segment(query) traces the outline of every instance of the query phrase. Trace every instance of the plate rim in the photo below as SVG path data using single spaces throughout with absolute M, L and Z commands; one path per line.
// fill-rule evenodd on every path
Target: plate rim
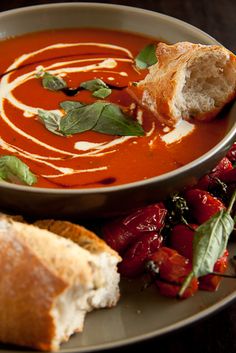
M 167 334 L 172 333 L 184 328 L 192 325 L 203 319 L 206 319 L 224 309 L 232 304 L 236 301 L 236 289 L 231 294 L 227 295 L 222 299 L 202 310 L 198 313 L 190 316 L 175 323 L 159 329 L 141 335 L 137 335 L 130 338 L 126 338 L 122 339 L 116 341 L 90 345 L 91 346 L 81 346 L 68 348 L 64 348 L 63 345 L 66 345 L 68 342 L 63 343 L 60 347 L 59 353 L 81 353 L 96 352 L 104 350 L 113 349 L 140 343 L 148 340 L 166 336 Z M 12 350 L 11 347 L 12 347 L 9 343 L 10 348 L 8 349 L 6 344 L 1 343 L 2 347 L 0 347 L 0 353 L 24 353 L 24 348 L 27 348 L 27 353 L 33 353 L 38 352 L 27 347 L 19 346 L 15 346 Z M 83 332 L 75 334 L 78 335 L 83 334 Z

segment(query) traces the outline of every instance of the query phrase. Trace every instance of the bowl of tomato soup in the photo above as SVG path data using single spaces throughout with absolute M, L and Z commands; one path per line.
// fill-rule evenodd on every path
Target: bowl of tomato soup
M 17 212 L 38 217 L 104 217 L 124 213 L 132 208 L 163 199 L 170 193 L 192 184 L 215 165 L 226 152 L 235 137 L 235 105 L 229 107 L 210 123 L 195 122 L 192 131 L 179 136 L 165 126 L 161 125 L 150 111 L 141 107 L 128 88 L 147 76 L 148 69 L 137 69 L 135 59 L 142 49 L 149 45 L 161 42 L 173 43 L 184 41 L 206 44 L 217 44 L 215 40 L 197 28 L 176 19 L 157 13 L 124 6 L 99 4 L 68 3 L 36 6 L 0 13 L 1 52 L 5 54 L 1 58 L 0 107 L 0 175 L 1 209 L 8 212 Z

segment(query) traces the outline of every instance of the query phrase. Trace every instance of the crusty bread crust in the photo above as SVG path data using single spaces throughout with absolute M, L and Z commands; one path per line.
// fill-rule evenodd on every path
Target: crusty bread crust
M 34 225 L 27 224 L 22 217 L 14 217 L 0 214 L 0 266 L 2 275 L 0 277 L 0 342 L 9 343 L 30 347 L 45 351 L 58 351 L 60 342 L 67 341 L 72 333 L 82 331 L 85 314 L 95 308 L 115 306 L 119 298 L 119 281 L 120 277 L 117 271 L 117 263 L 122 260 L 117 253 L 113 250 L 101 239 L 83 227 L 68 222 L 48 220 L 44 221 L 39 221 Z M 72 317 L 76 318 L 74 323 Z
M 19 238 L 14 230 L 6 225 L 1 224 L 0 235 L 0 265 L 1 271 L 5 275 L 0 277 L 0 342 L 20 344 L 42 350 L 51 350 L 58 347 L 52 347 L 52 341 L 55 334 L 55 328 L 53 320 L 50 314 L 53 299 L 59 295 L 66 288 L 67 284 L 44 266 L 41 262 Z M 27 277 L 23 274 L 27 272 Z
M 121 259 L 117 252 L 111 248 L 100 238 L 93 232 L 88 230 L 82 226 L 66 221 L 63 221 L 50 219 L 48 220 L 40 220 L 35 222 L 34 225 L 40 228 L 49 230 L 49 231 L 61 236 L 69 239 L 78 244 L 78 245 L 92 253 L 96 254 L 102 252 L 106 252 L 114 256 L 119 260 Z
M 6 343 L 11 343 L 47 351 L 59 349 L 59 342 L 55 339 L 56 335 L 56 326 L 55 319 L 52 314 L 52 310 L 58 297 L 65 291 L 73 285 L 79 285 L 82 293 L 92 286 L 92 275 L 91 270 L 83 250 L 78 247 L 70 240 L 61 238 L 45 230 L 38 230 L 36 227 L 13 221 L 3 216 L 0 219 L 0 266 L 2 275 L 0 277 L 0 341 Z M 77 331 L 81 331 L 83 327 L 78 327 Z M 70 337 L 63 337 L 66 340 Z
M 187 68 L 190 67 L 195 59 L 206 56 L 210 53 L 217 56 L 219 53 L 227 58 L 226 65 L 230 66 L 231 74 L 231 79 L 235 82 L 232 89 L 222 103 L 218 104 L 214 109 L 210 108 L 206 111 L 199 111 L 193 114 L 192 112 L 186 112 L 182 118 L 187 119 L 193 117 L 198 120 L 202 120 L 206 121 L 214 118 L 226 103 L 230 102 L 236 95 L 236 58 L 234 54 L 222 47 L 215 45 L 205 46 L 207 45 L 194 44 L 187 42 L 182 42 L 172 45 L 168 45 L 164 43 L 159 43 L 156 50 L 156 54 L 158 63 L 150 67 L 149 73 L 144 80 L 140 81 L 137 88 L 142 91 L 142 104 L 149 109 L 156 115 L 160 122 L 170 126 L 175 125 L 181 118 L 176 112 L 176 97 L 180 94 L 179 87 L 185 80 L 189 79 L 186 74 Z M 219 68 L 219 70 L 224 70 L 224 68 Z M 209 61 L 209 70 L 211 65 Z M 196 99 L 193 95 L 192 99 Z M 198 68 L 201 72 L 201 67 Z
M 26 224 L 13 221 L 11 226 L 17 233 L 21 241 L 25 243 L 31 250 L 51 272 L 58 276 L 69 285 L 78 284 L 86 286 L 91 277 L 91 269 L 87 263 L 88 253 L 83 248 L 75 246 L 74 242 L 69 239 L 66 239 L 55 234 L 45 229 L 39 229 L 33 225 Z

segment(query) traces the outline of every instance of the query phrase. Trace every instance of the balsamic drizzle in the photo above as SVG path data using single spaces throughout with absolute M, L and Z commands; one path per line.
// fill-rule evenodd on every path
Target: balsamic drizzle
M 109 178 L 105 178 L 99 181 L 95 182 L 96 183 L 102 184 L 105 185 L 113 184 L 116 180 L 116 178 L 114 177 L 107 177 Z
M 67 96 L 71 97 L 76 95 L 79 91 L 86 90 L 85 88 L 78 86 L 80 87 L 74 88 L 68 88 L 68 87 L 61 89 L 61 93 L 62 92 Z M 118 86 L 112 85 L 104 81 L 109 88 L 115 90 L 122 90 L 127 88 L 128 86 L 129 85 L 122 86 Z
M 80 87 L 74 88 L 68 88 L 68 87 L 61 89 L 61 93 L 62 92 L 67 96 L 71 97 L 76 95 L 79 91 L 85 90 L 84 88 L 79 86 Z
M 25 64 L 22 65 L 16 68 L 10 70 L 3 73 L 0 73 L 0 79 L 4 77 L 6 75 L 17 71 L 25 68 L 32 65 L 38 65 L 44 63 L 48 61 L 59 59 L 64 59 L 72 57 L 84 56 L 88 56 L 97 55 L 97 53 L 84 53 L 82 54 L 74 54 L 58 56 L 49 58 L 43 59 Z M 66 96 L 71 97 L 75 96 L 79 91 L 84 90 L 84 88 L 79 86 L 80 87 L 72 88 L 68 88 L 68 87 L 61 90 Z M 127 85 L 123 86 L 117 86 L 106 82 L 106 85 L 111 89 L 118 90 L 122 90 L 128 87 Z M 99 55 L 103 55 L 104 56 L 109 54 L 107 53 L 99 53 Z
M 93 182 L 84 184 L 77 184 L 72 187 L 71 186 L 61 182 L 57 180 L 53 180 L 48 178 L 44 176 L 43 178 L 50 182 L 52 184 L 62 187 L 69 188 L 73 188 L 78 187 L 84 186 L 82 187 L 97 184 L 106 185 L 110 185 L 114 183 L 117 179 L 114 177 L 109 177 L 102 179 L 98 181 Z

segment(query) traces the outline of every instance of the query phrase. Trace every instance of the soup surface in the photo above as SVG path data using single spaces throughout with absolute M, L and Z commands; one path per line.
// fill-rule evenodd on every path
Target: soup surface
M 1 80 L 0 85 L 0 155 L 15 155 L 23 161 L 37 177 L 37 182 L 33 186 L 55 188 L 88 188 L 117 185 L 145 179 L 171 171 L 197 158 L 216 144 L 225 134 L 228 119 L 220 117 L 210 123 L 197 123 L 192 126 L 189 133 L 185 132 L 178 135 L 178 131 L 172 132 L 166 127 L 159 124 L 151 113 L 140 107 L 126 88 L 132 82 L 139 81 L 145 77 L 147 70 L 139 70 L 135 67 L 134 59 L 141 49 L 153 41 L 153 39 L 130 33 L 98 29 L 63 29 L 29 34 L 2 41 L 0 45 L 2 55 L 0 65 Z M 76 101 L 88 104 L 102 100 L 94 96 L 89 90 L 78 89 L 81 83 L 94 79 L 102 79 L 111 89 L 111 94 L 101 101 L 115 103 L 127 114 L 140 123 L 144 131 L 143 136 L 121 136 L 98 132 L 91 130 L 65 136 L 54 133 L 48 129 L 39 117 L 39 110 L 53 111 L 57 114 L 62 114 L 60 103 L 66 101 Z M 42 71 L 61 78 L 67 83 L 68 89 L 55 91 L 45 89 L 42 84 Z

